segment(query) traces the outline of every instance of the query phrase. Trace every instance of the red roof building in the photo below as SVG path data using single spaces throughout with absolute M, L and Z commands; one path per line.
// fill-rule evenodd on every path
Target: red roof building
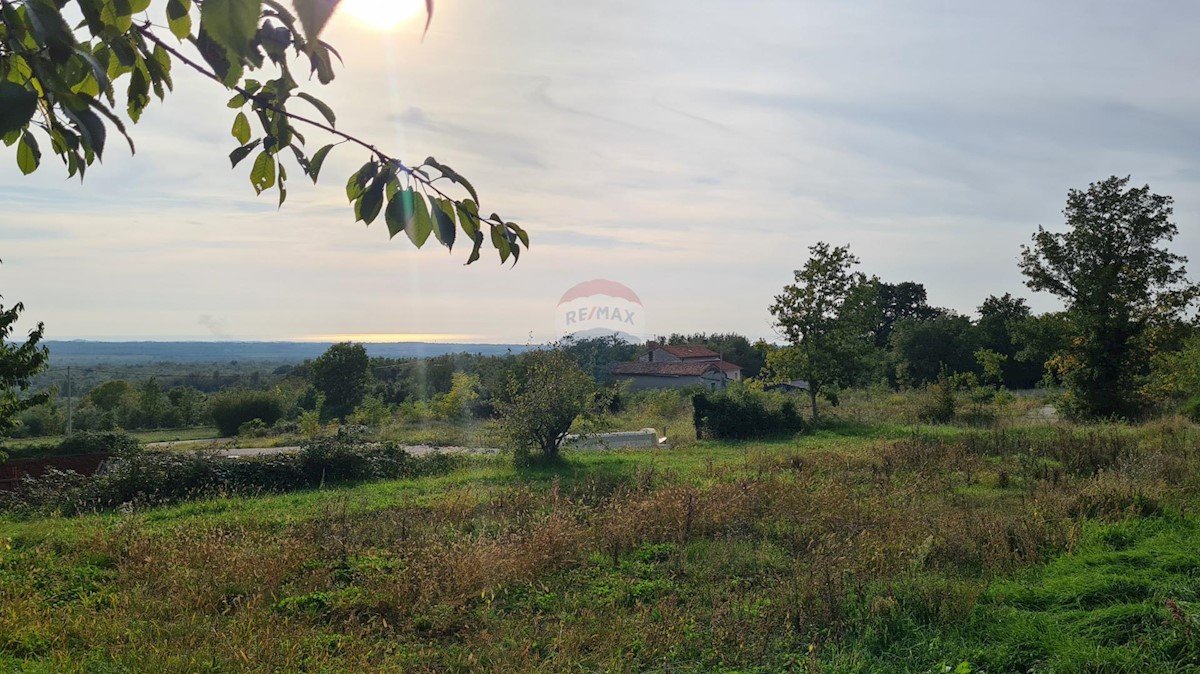
M 640 390 L 654 388 L 681 388 L 697 384 L 711 390 L 722 389 L 731 381 L 741 381 L 741 366 L 723 361 L 720 354 L 700 345 L 678 345 L 666 346 L 650 343 L 648 351 L 640 356 L 636 362 L 619 363 L 613 367 L 613 374 L 620 378 L 631 380 L 631 390 Z

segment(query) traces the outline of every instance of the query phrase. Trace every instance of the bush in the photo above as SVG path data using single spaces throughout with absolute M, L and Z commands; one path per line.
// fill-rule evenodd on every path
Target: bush
M 125 504 L 156 505 L 216 494 L 278 492 L 317 487 L 326 484 L 423 476 L 448 472 L 458 465 L 460 457 L 443 454 L 414 457 L 395 444 L 355 445 L 337 438 L 308 443 L 298 452 L 236 459 L 208 453 L 145 452 L 121 455 L 106 463 L 95 476 L 83 476 L 73 472 L 52 470 L 40 477 L 25 479 L 15 492 L 6 494 L 0 508 L 21 511 L 49 511 L 70 514 L 115 508 Z
M 1195 423 L 1200 423 L 1200 395 L 1191 398 L 1185 403 L 1183 412 L 1185 416 Z
M 735 384 L 718 393 L 698 393 L 693 398 L 693 412 L 697 435 L 701 439 L 752 439 L 792 434 L 803 431 L 804 423 L 796 409 L 794 401 L 784 394 L 755 390 L 739 384 Z
M 241 424 L 237 430 L 238 437 L 265 437 L 270 434 L 271 430 L 260 418 L 255 418 Z
M 239 389 L 234 389 L 211 396 L 209 405 L 212 418 L 220 433 L 225 436 L 235 436 L 242 425 L 254 419 L 259 419 L 266 426 L 270 426 L 283 416 L 283 408 L 278 396 L 270 392 Z
M 85 432 L 74 433 L 60 442 L 56 453 L 63 455 L 97 453 L 126 454 L 140 451 L 141 447 L 137 439 L 127 433 L 119 431 Z
M 548 349 L 532 350 L 520 355 L 517 368 L 510 375 L 509 385 L 497 403 L 501 429 L 512 445 L 519 462 L 527 459 L 529 451 L 540 451 L 545 458 L 554 459 L 558 456 L 561 445 L 572 425 L 579 418 L 594 415 L 607 406 L 606 392 L 599 387 L 592 376 L 579 367 L 566 350 L 557 347 Z
M 923 421 L 931 423 L 947 423 L 954 420 L 957 412 L 956 392 L 958 388 L 958 382 L 955 378 L 948 375 L 946 370 L 943 366 L 936 381 L 929 383 L 926 388 L 927 398 L 918 410 L 918 417 Z

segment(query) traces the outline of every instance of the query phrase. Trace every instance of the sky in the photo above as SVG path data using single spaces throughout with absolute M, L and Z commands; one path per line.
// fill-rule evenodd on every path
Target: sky
M 341 145 L 329 157 L 317 187 L 293 169 L 287 204 L 277 210 L 273 194 L 256 198 L 247 178 L 249 162 L 231 172 L 228 93 L 175 65 L 176 91 L 132 129 L 138 152 L 132 156 L 115 142 L 81 185 L 48 153 L 36 175 L 20 176 L 12 149 L 0 148 L 0 288 L 5 304 L 24 301 L 27 321 L 44 320 L 49 339 L 368 339 L 524 343 L 553 340 L 558 299 L 571 286 L 597 277 L 621 282 L 638 293 L 649 333 L 733 331 L 776 340 L 767 308 L 816 241 L 850 245 L 868 276 L 925 283 L 930 303 L 970 314 L 988 295 L 1009 292 L 1026 297 L 1037 311 L 1055 310 L 1055 299 L 1024 289 L 1016 259 L 1038 225 L 1060 230 L 1067 191 L 1116 174 L 1175 197 L 1179 234 L 1172 246 L 1200 277 L 1200 39 L 1200 6 L 1192 2 L 1077 0 L 984 3 L 955 0 L 610 0 L 584 3 L 547 0 L 438 0 L 431 29 L 422 41 L 423 16 L 384 31 L 339 14 L 325 34 L 346 60 L 333 85 L 305 84 L 338 113 L 338 127 L 415 164 L 431 154 L 472 180 L 486 212 L 497 211 L 527 228 L 532 246 L 514 267 L 490 256 L 464 267 L 468 249 L 412 248 L 403 236 L 389 241 L 384 223 L 356 224 L 344 196 L 345 178 L 367 159 L 365 152 Z M 312 131 L 313 150 L 327 141 Z

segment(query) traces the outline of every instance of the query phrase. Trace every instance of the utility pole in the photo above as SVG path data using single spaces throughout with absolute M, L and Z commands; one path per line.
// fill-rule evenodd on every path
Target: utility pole
M 69 436 L 73 433 L 73 411 L 71 371 L 71 367 L 67 365 L 67 395 L 68 417 L 66 435 Z

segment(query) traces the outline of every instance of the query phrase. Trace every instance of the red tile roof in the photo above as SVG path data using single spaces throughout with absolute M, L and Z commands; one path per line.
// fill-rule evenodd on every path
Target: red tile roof
M 671 346 L 662 346 L 661 348 L 671 354 L 681 359 L 702 358 L 718 358 L 719 354 L 701 345 L 673 345 Z
M 613 369 L 613 373 L 617 375 L 689 376 L 700 376 L 710 371 L 723 371 L 722 363 L 711 361 L 682 361 L 678 362 L 655 362 L 651 363 L 633 362 L 617 363 Z

